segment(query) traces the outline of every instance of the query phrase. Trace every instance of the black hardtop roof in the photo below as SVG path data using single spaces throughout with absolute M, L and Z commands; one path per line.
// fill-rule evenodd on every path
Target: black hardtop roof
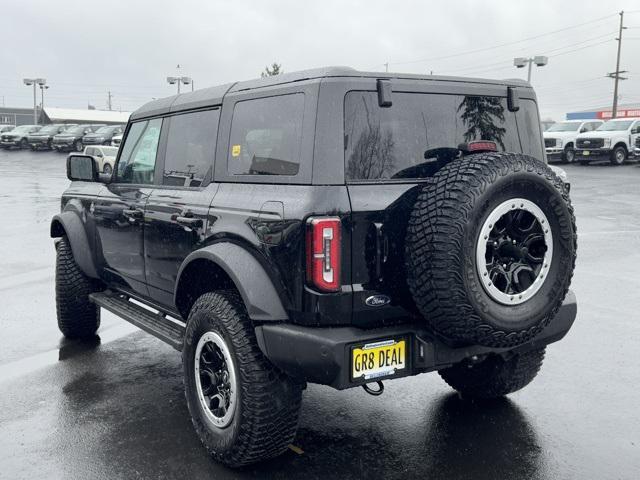
M 412 74 L 385 72 L 373 72 L 359 71 L 350 67 L 333 66 L 280 74 L 278 75 L 221 85 L 150 101 L 132 113 L 130 120 L 138 119 L 221 104 L 226 93 L 242 91 L 308 80 L 336 77 L 419 80 L 434 81 L 444 81 L 511 86 L 530 88 L 530 84 L 524 80 L 518 79 L 499 80 L 448 76 Z

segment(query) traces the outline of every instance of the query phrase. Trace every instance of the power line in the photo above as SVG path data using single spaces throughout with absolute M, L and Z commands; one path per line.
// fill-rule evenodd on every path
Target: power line
M 478 72 L 493 71 L 493 69 L 487 69 L 484 67 L 490 67 L 500 65 L 505 65 L 505 68 L 495 69 L 496 70 L 504 70 L 513 66 L 511 61 L 502 61 L 489 64 L 477 65 L 451 71 L 447 71 L 447 73 L 452 73 L 474 71 L 482 69 Z M 615 34 L 615 32 L 613 32 L 589 38 L 582 41 L 558 47 L 548 50 L 544 50 L 539 53 L 549 56 L 556 56 L 576 51 L 581 49 L 578 49 L 565 52 L 559 54 L 549 55 L 550 53 L 570 47 L 579 45 Z M 583 48 L 586 48 L 610 41 L 610 39 L 592 45 L 588 45 Z
M 601 17 L 585 22 L 549 32 L 511 42 L 504 43 L 482 48 L 448 55 L 401 62 L 387 62 L 391 65 L 403 65 L 428 62 L 431 61 L 439 60 L 463 56 L 513 45 L 540 38 L 573 29 L 592 24 L 614 16 L 615 15 L 606 15 L 608 16 Z

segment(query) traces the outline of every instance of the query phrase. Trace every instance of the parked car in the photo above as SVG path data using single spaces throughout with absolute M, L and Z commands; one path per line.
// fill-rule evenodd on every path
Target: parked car
M 122 132 L 121 134 L 115 135 L 112 137 L 111 146 L 117 147 L 119 148 L 121 144 L 123 136 Z
M 83 145 L 110 145 L 112 140 L 113 136 L 118 134 L 122 134 L 123 130 L 122 126 L 117 125 L 115 126 L 104 126 L 99 128 L 94 132 L 86 134 L 83 138 Z
M 596 160 L 609 160 L 612 165 L 620 165 L 624 163 L 629 156 L 635 155 L 635 147 L 638 136 L 640 136 L 640 118 L 622 118 L 609 120 L 592 132 L 582 133 L 577 136 L 576 143 L 576 158 L 584 165 Z
M 543 134 L 547 158 L 550 160 L 560 160 L 571 164 L 575 159 L 575 144 L 578 134 L 593 131 L 605 122 L 601 120 L 569 120 L 552 124 L 548 130 L 544 131 Z
M 91 133 L 105 125 L 95 125 L 87 124 L 85 125 L 79 125 L 54 136 L 52 143 L 53 148 L 57 151 L 71 151 L 82 152 L 84 149 L 83 139 L 86 134 Z
M 27 136 L 28 143 L 31 149 L 34 150 L 44 149 L 51 150 L 52 148 L 53 137 L 58 134 L 61 133 L 74 126 L 75 125 L 54 124 L 44 126 L 39 130 Z
M 42 128 L 40 125 L 21 125 L 7 132 L 0 134 L 0 145 L 2 148 L 9 149 L 13 147 L 22 148 L 28 148 L 29 144 L 27 138 L 29 134 L 36 132 Z
M 547 131 L 550 127 L 556 123 L 555 121 L 551 120 L 542 120 L 541 123 L 542 130 L 543 132 Z
M 61 199 L 61 212 L 52 219 L 50 234 L 57 239 L 56 294 L 58 327 L 67 338 L 94 337 L 99 326 L 101 306 L 182 351 L 186 402 L 197 434 L 213 457 L 233 468 L 283 453 L 294 439 L 305 383 L 325 384 L 340 390 L 362 386 L 370 394 L 382 394 L 385 381 L 436 370 L 450 386 L 469 398 L 497 398 L 523 388 L 535 378 L 543 361 L 546 345 L 564 338 L 576 318 L 576 298 L 569 290 L 577 248 L 575 219 L 567 185 L 546 165 L 536 97 L 529 83 L 519 80 L 487 80 L 364 72 L 342 67 L 291 73 L 216 87 L 149 103 L 132 113 L 112 176 L 98 174 L 93 157 L 71 153 L 67 160 L 67 175 L 72 183 Z
M 0 126 L 0 134 L 11 131 L 11 130 L 15 129 L 15 125 L 3 124 L 1 125 Z
M 96 163 L 97 171 L 111 176 L 114 166 L 118 151 L 117 147 L 105 146 L 86 146 L 83 154 L 93 157 Z

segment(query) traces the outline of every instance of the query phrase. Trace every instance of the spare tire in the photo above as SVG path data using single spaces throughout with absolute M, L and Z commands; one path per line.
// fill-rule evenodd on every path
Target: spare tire
M 575 219 L 567 188 L 547 165 L 527 155 L 493 152 L 470 155 L 455 160 L 445 166 L 429 179 L 418 196 L 408 224 L 405 253 L 408 285 L 417 307 L 434 333 L 450 343 L 475 344 L 494 347 L 508 347 L 522 344 L 532 338 L 551 322 L 562 303 L 569 287 L 575 265 L 577 242 Z

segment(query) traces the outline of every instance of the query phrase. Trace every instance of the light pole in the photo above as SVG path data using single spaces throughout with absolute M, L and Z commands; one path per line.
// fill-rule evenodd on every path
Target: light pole
M 39 85 L 41 89 L 46 86 L 46 79 L 42 78 L 32 78 L 34 79 L 24 78 L 23 83 L 27 86 L 33 86 L 33 93 L 34 115 L 34 125 L 38 125 L 37 105 L 36 100 L 36 85 Z
M 527 80 L 530 84 L 531 78 L 532 64 L 536 64 L 539 68 L 548 64 L 548 57 L 544 56 L 536 56 L 531 58 L 521 57 L 514 58 L 513 64 L 518 68 L 524 68 L 528 63 L 528 69 Z
M 187 85 L 191 84 L 192 88 L 191 90 L 193 91 L 194 87 L 193 88 L 194 83 L 192 79 L 192 78 L 184 76 L 178 77 L 177 77 L 170 76 L 166 77 L 167 82 L 172 85 L 177 84 L 177 93 L 180 94 L 180 87 L 181 83 L 185 85 Z
M 41 91 L 41 111 L 44 112 L 44 91 L 47 89 L 49 89 L 49 85 L 43 84 L 39 84 Z

